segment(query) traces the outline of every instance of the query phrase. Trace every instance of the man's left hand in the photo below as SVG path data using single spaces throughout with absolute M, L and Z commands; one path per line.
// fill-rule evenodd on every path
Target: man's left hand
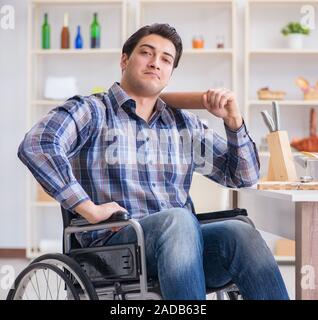
M 217 117 L 222 118 L 225 124 L 231 129 L 235 130 L 241 127 L 243 120 L 239 110 L 237 102 L 233 92 L 224 88 L 219 89 L 210 89 L 205 93 L 204 93 L 202 98 L 204 107 L 212 114 Z

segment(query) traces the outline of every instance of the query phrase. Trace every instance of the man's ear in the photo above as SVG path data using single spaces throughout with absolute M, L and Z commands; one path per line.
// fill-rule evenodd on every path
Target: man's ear
M 127 67 L 128 61 L 129 59 L 127 54 L 125 53 L 123 53 L 121 57 L 120 65 L 122 72 L 125 71 L 126 67 Z

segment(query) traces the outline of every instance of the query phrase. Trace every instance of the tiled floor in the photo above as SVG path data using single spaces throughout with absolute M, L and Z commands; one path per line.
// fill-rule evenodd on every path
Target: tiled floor
M 9 278 L 12 274 L 13 269 L 15 274 L 14 278 L 29 264 L 29 260 L 23 259 L 0 259 L 0 300 L 6 299 L 7 294 L 9 290 L 8 288 Z M 294 284 L 294 270 L 295 270 L 293 266 L 279 266 L 286 285 L 288 291 L 291 299 L 294 299 L 295 295 Z

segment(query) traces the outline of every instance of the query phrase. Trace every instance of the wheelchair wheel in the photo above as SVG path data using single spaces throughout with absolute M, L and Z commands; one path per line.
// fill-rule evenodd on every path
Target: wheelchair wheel
M 80 266 L 75 260 L 66 255 L 56 253 L 58 254 L 45 254 L 33 260 L 31 264 L 40 262 L 43 263 L 47 263 L 55 266 L 64 271 L 68 276 L 71 280 L 73 285 L 78 290 L 79 296 L 81 300 L 97 300 L 99 299 L 95 289 L 91 281 L 87 275 Z
M 60 269 L 56 266 L 45 263 L 32 263 L 20 273 L 14 283 L 14 287 L 9 292 L 6 300 L 80 300 L 79 296 L 69 277 Z
M 228 292 L 227 294 L 229 298 L 229 300 L 240 300 L 240 293 L 237 291 L 230 291 L 232 292 Z

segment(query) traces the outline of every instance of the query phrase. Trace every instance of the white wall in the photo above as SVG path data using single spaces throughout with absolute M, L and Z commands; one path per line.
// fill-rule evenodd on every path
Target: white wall
M 15 30 L 4 30 L 0 28 L 0 95 L 1 99 L 0 114 L 0 126 L 1 130 L 0 139 L 0 148 L 1 152 L 0 163 L 0 195 L 1 203 L 0 216 L 1 220 L 0 225 L 0 247 L 25 247 L 25 169 L 17 158 L 16 153 L 18 145 L 22 139 L 26 130 L 26 70 L 27 62 L 26 58 L 27 32 L 26 28 L 27 20 L 27 2 L 19 0 L 0 0 L 0 7 L 5 4 L 9 4 L 15 7 Z

